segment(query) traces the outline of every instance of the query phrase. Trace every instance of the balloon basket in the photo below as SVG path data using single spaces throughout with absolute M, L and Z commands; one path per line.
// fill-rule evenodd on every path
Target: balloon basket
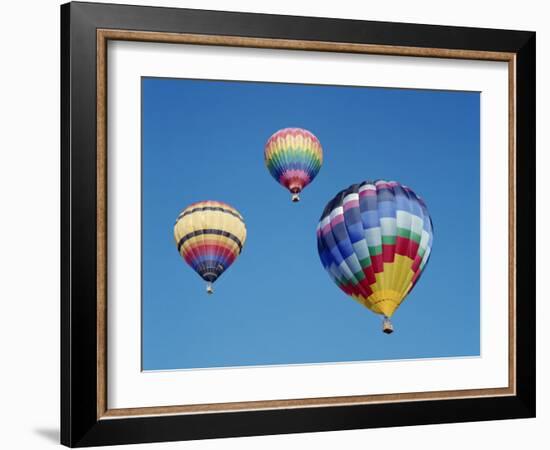
M 207 294 L 211 295 L 212 293 L 213 295 L 214 291 L 212 283 L 207 283 L 206 290 Z
M 388 317 L 384 317 L 382 331 L 386 334 L 390 334 L 394 332 L 393 326 L 389 318 Z
M 291 198 L 292 202 L 299 202 L 300 200 L 299 193 L 293 193 Z

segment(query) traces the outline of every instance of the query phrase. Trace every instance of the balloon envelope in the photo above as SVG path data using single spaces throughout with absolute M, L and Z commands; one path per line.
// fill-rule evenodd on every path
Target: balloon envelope
M 323 151 L 320 142 L 310 131 L 299 128 L 286 128 L 278 131 L 271 136 L 265 145 L 264 156 L 265 164 L 273 178 L 291 192 L 293 201 L 299 201 L 298 194 L 313 180 L 320 170 L 323 160 Z
M 242 215 L 234 208 L 223 202 L 209 200 L 191 204 L 178 215 L 174 228 L 174 236 L 178 251 L 184 259 L 208 284 L 211 293 L 211 286 L 235 260 L 241 252 L 246 239 L 246 227 Z
M 318 250 L 322 264 L 336 284 L 346 293 L 375 313 L 391 317 L 418 280 L 428 261 L 431 252 L 433 237 L 432 221 L 424 201 L 409 188 L 394 181 L 388 182 L 380 180 L 375 182 L 365 182 L 353 185 L 337 194 L 326 206 L 317 228 Z

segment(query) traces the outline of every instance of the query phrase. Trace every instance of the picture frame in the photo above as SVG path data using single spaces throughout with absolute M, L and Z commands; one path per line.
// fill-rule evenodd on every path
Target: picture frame
M 72 2 L 61 6 L 61 444 L 73 447 L 291 433 L 535 417 L 535 313 L 535 36 L 533 32 L 257 14 Z M 509 257 L 508 310 L 508 386 L 503 388 L 397 393 L 356 396 L 335 396 L 189 405 L 149 406 L 144 408 L 110 409 L 107 400 L 107 344 L 108 340 L 107 275 L 107 145 L 108 127 L 107 44 L 111 41 L 149 42 L 229 47 L 338 53 L 506 62 L 509 77 L 508 144 L 508 253 Z

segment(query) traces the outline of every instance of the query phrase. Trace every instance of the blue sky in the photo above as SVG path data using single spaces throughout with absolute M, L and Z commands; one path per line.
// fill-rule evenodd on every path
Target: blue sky
M 142 78 L 142 343 L 143 369 L 149 370 L 376 360 L 480 355 L 479 255 L 479 93 L 460 92 L 173 79 Z M 435 227 L 432 257 L 422 277 L 392 319 L 396 331 L 390 336 L 381 333 L 381 319 L 348 297 L 334 285 L 320 263 L 316 246 L 315 227 L 326 203 L 341 189 L 366 179 L 392 179 L 407 185 L 426 200 Z M 225 201 L 238 209 L 246 220 L 248 237 L 242 254 L 215 284 L 215 295 L 207 296 L 204 281 L 180 258 L 173 240 L 173 225 L 177 214 L 190 203 L 207 199 Z M 299 204 L 290 203 L 290 194 L 272 179 L 263 163 L 263 146 L 272 133 L 283 127 L 305 127 L 318 137 L 324 149 L 324 164 L 316 179 L 303 191 Z

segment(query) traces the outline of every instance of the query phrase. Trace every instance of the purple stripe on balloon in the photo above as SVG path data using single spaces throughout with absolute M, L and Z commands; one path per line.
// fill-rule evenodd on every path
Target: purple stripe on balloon
M 344 203 L 344 211 L 346 211 L 352 208 L 358 208 L 359 206 L 359 200 L 357 199 L 353 199 Z
M 344 215 L 342 214 L 338 214 L 333 219 L 332 218 L 330 223 L 332 227 L 338 224 L 343 222 L 344 220 Z
M 327 235 L 326 234 L 331 232 L 331 224 L 330 222 L 321 229 L 323 235 Z
M 375 197 L 376 197 L 377 193 L 375 189 L 366 189 L 364 190 L 359 192 L 359 196 L 362 197 L 368 196 Z

